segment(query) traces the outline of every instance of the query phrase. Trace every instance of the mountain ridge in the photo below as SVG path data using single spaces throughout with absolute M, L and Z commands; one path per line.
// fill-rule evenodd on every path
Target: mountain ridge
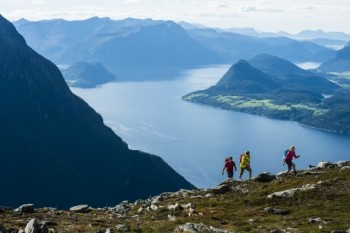
M 168 166 L 160 157 L 143 152 L 129 149 L 127 144 L 108 127 L 103 122 L 103 118 L 85 102 L 71 92 L 58 69 L 52 62 L 43 57 L 27 46 L 23 38 L 7 20 L 0 15 L 0 88 L 2 95 L 0 102 L 0 137 L 3 143 L 0 149 L 0 163 L 5 168 L 0 170 L 3 188 L 0 194 L 1 204 L 12 205 L 17 205 L 21 202 L 33 201 L 41 206 L 48 205 L 54 205 L 65 207 L 81 201 L 97 205 L 111 204 L 126 198 L 135 199 L 168 190 L 168 191 L 195 187 Z M 139 177 L 138 170 L 145 174 Z
M 318 69 L 324 72 L 340 72 L 338 73 L 346 72 L 350 72 L 350 42 L 348 42 L 342 49 L 338 50 L 334 58 L 330 59 L 331 60 L 326 61 L 319 66 Z
M 285 175 L 285 170 L 275 175 L 267 172 L 259 174 L 246 181 L 228 179 L 216 186 L 208 189 L 184 190 L 164 193 L 134 202 L 124 201 L 115 206 L 100 208 L 94 208 L 87 205 L 74 206 L 67 210 L 52 208 L 37 208 L 32 204 L 22 205 L 16 209 L 0 207 L 0 213 L 1 219 L 0 228 L 3 232 L 8 233 L 10 228 L 17 231 L 24 228 L 31 229 L 45 229 L 58 232 L 150 232 L 197 232 L 210 233 L 257 232 L 317 232 L 321 231 L 346 233 L 349 229 L 348 212 L 348 206 L 344 204 L 350 201 L 349 189 L 350 177 L 349 161 L 341 161 L 337 162 L 320 162 L 315 166 L 310 165 L 308 170 L 299 170 L 296 176 Z
M 323 62 L 335 54 L 334 50 L 306 41 L 297 41 L 286 37 L 260 38 L 212 29 L 197 27 L 184 27 L 172 21 L 130 19 L 118 20 L 95 18 L 78 21 L 69 21 L 59 24 L 52 21 L 24 22 L 15 22 L 18 29 L 25 37 L 33 48 L 59 65 L 71 65 L 81 61 L 90 62 L 100 62 L 122 81 L 127 80 L 166 80 L 173 79 L 184 69 L 201 67 L 206 65 L 234 63 L 241 59 L 250 59 L 260 53 L 269 53 L 296 62 L 314 61 Z M 148 64 L 146 68 L 140 65 L 142 63 Z M 148 38 L 142 41 L 142 37 Z

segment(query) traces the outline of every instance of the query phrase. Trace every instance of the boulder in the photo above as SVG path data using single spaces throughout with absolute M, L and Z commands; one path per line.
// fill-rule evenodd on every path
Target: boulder
M 339 167 L 341 167 L 350 166 L 350 161 L 339 161 L 335 163 L 337 164 L 336 165 Z
M 130 230 L 129 227 L 123 224 L 118 224 L 116 227 L 117 230 L 121 232 L 126 232 Z
M 157 205 L 153 204 L 151 204 L 150 209 L 154 211 L 158 210 L 159 208 Z
M 43 223 L 41 227 L 40 233 L 49 233 L 48 225 L 45 223 Z
M 40 233 L 41 231 L 40 226 L 36 219 L 31 219 L 26 226 L 24 232 L 27 233 Z
M 337 165 L 334 164 L 330 162 L 326 161 L 322 161 L 318 163 L 317 167 L 320 168 L 324 168 L 322 169 L 329 168 L 333 168 L 337 166 Z
M 204 197 L 209 198 L 216 196 L 212 193 L 207 193 L 207 195 L 206 193 Z
M 252 180 L 260 182 L 270 182 L 276 179 L 276 175 L 266 172 L 262 173 L 261 173 L 253 177 Z
M 84 205 L 79 205 L 71 207 L 70 210 L 70 211 L 78 213 L 86 213 L 90 211 L 90 207 L 88 205 L 82 204 Z
M 172 211 L 176 211 L 184 209 L 183 208 L 183 207 L 177 203 L 174 205 L 170 205 L 168 206 L 168 210 Z
M 217 228 L 211 226 L 207 226 L 201 223 L 200 224 L 194 223 L 186 223 L 186 224 L 178 226 L 174 231 L 174 233 L 180 233 L 184 232 L 189 233 L 211 233 L 229 233 L 228 231 Z
M 290 213 L 290 211 L 288 210 L 282 209 L 271 207 L 267 207 L 263 210 L 266 211 L 268 213 L 270 213 L 280 215 L 286 215 Z
M 248 189 L 246 184 L 240 184 L 242 185 L 238 185 L 232 189 L 234 190 L 232 191 L 239 192 L 240 192 L 244 194 L 249 193 L 249 189 Z
M 34 213 L 35 209 L 34 211 L 34 204 L 26 204 L 22 205 L 16 209 L 15 208 L 15 213 L 20 213 L 18 214 L 27 213 Z
M 154 197 L 151 203 L 152 204 L 158 204 L 162 201 L 163 201 L 164 198 L 161 196 L 157 196 L 155 197 Z
M 317 217 L 315 218 L 309 218 L 308 221 L 310 223 L 323 223 L 323 220 L 321 218 Z
M 303 185 L 302 188 L 297 188 L 281 191 L 273 193 L 267 196 L 267 198 L 280 197 L 293 197 L 296 192 L 301 191 L 306 191 L 314 189 L 317 187 L 315 184 L 305 184 L 307 185 Z
M 178 221 L 177 220 L 177 217 L 173 215 L 169 215 L 167 216 L 169 221 L 174 222 Z
M 123 202 L 119 204 L 113 208 L 111 208 L 108 210 L 115 212 L 119 214 L 126 214 L 130 209 L 128 205 L 126 204 L 128 203 Z
M 342 166 L 340 170 L 342 171 L 346 170 L 350 168 L 350 166 L 343 166 L 343 168 Z
M 211 192 L 216 195 L 223 194 L 231 190 L 232 189 L 228 186 L 230 185 L 228 185 L 224 183 L 225 184 L 222 184 L 211 189 Z

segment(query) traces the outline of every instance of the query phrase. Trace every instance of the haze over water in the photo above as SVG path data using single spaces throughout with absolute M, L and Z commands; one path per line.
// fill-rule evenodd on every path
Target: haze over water
M 239 155 L 246 150 L 251 150 L 251 166 L 253 170 L 253 175 L 265 171 L 276 173 L 286 169 L 282 164 L 282 152 L 291 145 L 296 145 L 296 152 L 302 156 L 296 160 L 297 169 L 304 169 L 311 165 L 316 165 L 320 161 L 330 161 L 349 160 L 350 136 L 333 133 L 304 127 L 295 122 L 269 119 L 264 117 L 218 109 L 212 107 L 185 102 L 180 98 L 185 94 L 197 90 L 204 89 L 215 84 L 228 69 L 228 65 L 219 66 L 186 71 L 174 81 L 152 82 L 136 82 L 110 83 L 98 88 L 90 89 L 71 88 L 74 93 L 81 97 L 103 116 L 104 122 L 114 130 L 131 148 L 155 154 L 161 157 L 172 167 L 197 187 L 211 187 L 223 181 L 227 177 L 221 175 L 224 158 L 231 155 L 238 166 Z M 238 178 L 238 173 L 234 173 L 234 178 Z M 139 172 L 141 176 L 143 171 L 134 171 Z M 245 180 L 248 174 L 244 174 Z

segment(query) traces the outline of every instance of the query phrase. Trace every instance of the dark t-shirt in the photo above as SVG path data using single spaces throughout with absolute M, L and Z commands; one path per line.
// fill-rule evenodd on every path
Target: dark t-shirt
M 235 167 L 235 162 L 231 161 L 227 161 L 225 164 L 225 168 L 226 168 L 228 172 L 233 172 L 233 168 Z

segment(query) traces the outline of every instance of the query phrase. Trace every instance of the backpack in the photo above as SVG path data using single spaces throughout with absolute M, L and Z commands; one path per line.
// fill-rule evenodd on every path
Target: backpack
M 289 151 L 289 149 L 285 149 L 287 150 L 284 150 L 283 156 L 283 160 L 284 160 Z
M 245 155 L 243 154 L 241 154 L 239 159 L 239 163 L 243 162 L 242 161 L 242 157 Z

